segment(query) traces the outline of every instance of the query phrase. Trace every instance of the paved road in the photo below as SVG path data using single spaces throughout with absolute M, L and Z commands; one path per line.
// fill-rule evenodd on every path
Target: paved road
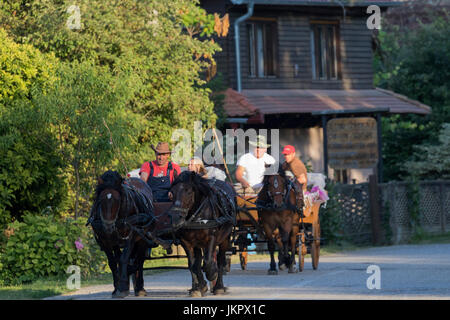
M 424 299 L 450 299 L 450 244 L 434 244 L 430 245 L 407 245 L 372 248 L 337 254 L 321 256 L 318 270 L 312 270 L 311 261 L 309 254 L 305 260 L 305 269 L 302 273 L 289 274 L 285 271 L 280 271 L 277 276 L 267 276 L 268 261 L 249 262 L 247 271 L 242 271 L 239 265 L 233 264 L 230 272 L 224 278 L 225 285 L 229 288 L 229 294 L 222 296 L 216 296 L 209 294 L 201 299 L 262 299 Z M 145 277 L 145 287 L 149 294 L 146 298 L 136 298 L 132 295 L 125 299 L 188 299 L 187 290 L 191 284 L 191 278 L 188 270 L 178 270 Z M 85 288 L 71 294 L 52 298 L 53 299 L 111 299 L 112 285 L 105 285 Z M 372 265 L 378 266 L 380 271 L 380 289 L 367 289 L 367 279 L 376 275 L 367 273 L 367 268 Z M 371 280 L 372 285 L 377 283 Z

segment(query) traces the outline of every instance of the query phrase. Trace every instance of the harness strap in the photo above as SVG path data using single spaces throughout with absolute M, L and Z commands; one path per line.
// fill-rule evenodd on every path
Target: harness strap
M 168 167 L 166 173 L 166 177 L 169 177 L 170 180 L 170 171 L 173 170 L 172 162 L 169 161 L 168 163 Z M 154 167 L 152 163 L 152 161 L 149 161 L 150 168 L 150 172 L 149 177 L 153 177 Z M 174 171 L 174 180 L 176 177 L 176 171 Z

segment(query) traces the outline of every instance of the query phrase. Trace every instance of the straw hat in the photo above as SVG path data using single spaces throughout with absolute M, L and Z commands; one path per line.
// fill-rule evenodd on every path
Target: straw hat
M 258 135 L 256 141 L 249 141 L 249 144 L 254 147 L 262 148 L 266 148 L 270 147 L 270 144 L 267 144 L 266 137 L 262 135 Z

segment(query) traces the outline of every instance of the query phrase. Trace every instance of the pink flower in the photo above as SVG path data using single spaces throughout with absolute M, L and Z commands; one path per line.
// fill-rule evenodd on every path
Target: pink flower
M 84 247 L 84 245 L 82 243 L 80 238 L 79 237 L 77 241 L 75 241 L 75 245 L 77 249 L 77 251 L 81 251 Z

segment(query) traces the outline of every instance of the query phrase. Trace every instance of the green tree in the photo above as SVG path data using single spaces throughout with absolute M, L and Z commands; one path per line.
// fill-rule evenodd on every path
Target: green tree
M 125 106 L 135 89 L 139 89 L 139 84 L 125 74 L 119 74 L 114 77 L 107 67 L 99 67 L 88 61 L 80 63 L 76 62 L 68 63 L 61 63 L 57 73 L 59 79 L 54 84 L 53 89 L 46 94 L 39 95 L 34 100 L 36 107 L 52 122 L 52 128 L 58 142 L 58 149 L 67 165 L 65 172 L 73 191 L 75 217 L 79 217 L 83 207 L 87 211 L 91 194 L 97 177 L 101 175 L 106 168 L 113 166 L 125 174 L 123 164 L 118 162 L 120 158 L 120 150 L 130 144 L 132 133 L 129 128 L 128 123 L 133 121 L 133 114 L 125 113 Z
M 380 32 L 378 37 L 380 44 L 375 56 L 374 65 L 376 73 L 375 78 L 375 85 L 395 91 L 433 107 L 431 114 L 426 116 L 411 115 L 403 116 L 394 116 L 383 119 L 383 162 L 385 166 L 385 179 L 403 179 L 409 174 L 404 163 L 415 160 L 418 154 L 414 152 L 414 145 L 431 145 L 436 144 L 442 124 L 450 121 L 450 58 L 450 34 L 448 30 L 448 18 L 438 17 L 428 24 L 418 24 L 416 28 L 406 32 L 392 22 L 387 29 Z
M 41 53 L 30 45 L 19 45 L 7 37 L 5 31 L 0 28 L 0 155 L 0 220 L 1 229 L 13 219 L 19 221 L 26 212 L 40 212 L 48 206 L 55 207 L 63 206 L 67 191 L 65 187 L 65 182 L 61 174 L 62 160 L 57 151 L 56 140 L 50 130 L 48 119 L 31 103 L 36 94 L 46 94 L 56 81 L 55 69 L 58 63 L 53 55 Z
M 209 37 L 217 33 L 214 17 L 198 7 L 198 1 L 186 0 L 152 1 L 123 0 L 119 1 L 87 0 L 76 1 L 80 14 L 80 29 L 69 29 L 67 25 L 74 13 L 67 13 L 67 9 L 74 3 L 70 1 L 45 0 L 39 2 L 28 0 L 19 2 L 5 0 L 0 11 L 0 22 L 18 42 L 32 44 L 44 52 L 52 52 L 62 60 L 71 61 L 87 59 L 93 60 L 96 65 L 107 66 L 114 72 L 125 67 L 139 77 L 143 85 L 128 102 L 127 110 L 136 114 L 136 120 L 129 124 L 138 130 L 131 149 L 125 156 L 131 165 L 137 165 L 154 154 L 148 146 L 162 140 L 170 140 L 173 129 L 182 128 L 193 130 L 193 122 L 200 119 L 206 128 L 215 125 L 216 117 L 210 97 L 210 89 L 205 88 L 205 81 L 201 76 L 204 71 L 214 63 L 212 56 L 221 48 Z
M 439 144 L 433 145 L 422 145 L 416 146 L 415 150 L 417 157 L 420 160 L 406 162 L 405 169 L 410 175 L 423 179 L 450 179 L 450 123 L 444 123 L 442 126 L 438 139 Z

